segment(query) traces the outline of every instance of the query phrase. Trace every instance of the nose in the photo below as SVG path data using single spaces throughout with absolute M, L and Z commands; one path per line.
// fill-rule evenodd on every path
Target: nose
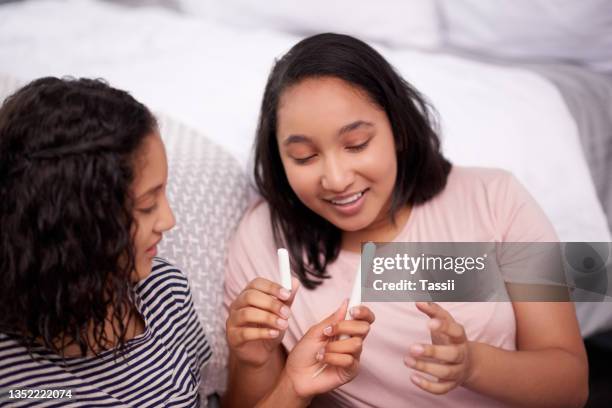
M 168 199 L 164 195 L 163 203 L 161 203 L 162 208 L 160 210 L 160 215 L 155 225 L 156 231 L 162 233 L 167 231 L 173 228 L 176 224 L 175 216 L 170 206 Z
M 323 172 L 321 179 L 321 185 L 326 190 L 340 193 L 346 191 L 354 181 L 354 173 L 347 163 L 336 157 L 328 157 L 324 159 Z

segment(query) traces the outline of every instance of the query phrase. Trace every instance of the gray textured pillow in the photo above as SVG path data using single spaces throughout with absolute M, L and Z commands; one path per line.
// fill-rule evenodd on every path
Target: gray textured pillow
M 227 347 L 223 330 L 224 324 L 221 320 L 226 245 L 247 205 L 248 197 L 248 186 L 247 179 L 237 161 L 221 148 L 200 134 L 162 115 L 157 115 L 160 123 L 160 131 L 167 148 L 169 167 L 168 196 L 177 220 L 176 228 L 167 233 L 161 243 L 159 254 L 182 268 L 190 280 L 195 306 L 213 349 L 214 354 L 203 374 L 202 391 L 205 395 L 225 389 L 226 375 Z

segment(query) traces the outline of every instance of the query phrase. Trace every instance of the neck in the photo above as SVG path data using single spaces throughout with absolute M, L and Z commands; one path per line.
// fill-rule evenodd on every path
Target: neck
M 341 249 L 352 252 L 361 252 L 361 243 L 370 241 L 377 242 L 391 242 L 396 238 L 405 226 L 411 214 L 411 207 L 407 206 L 398 210 L 395 216 L 395 222 L 392 222 L 387 212 L 378 217 L 375 221 L 365 228 L 357 231 L 344 231 L 342 235 L 342 240 Z

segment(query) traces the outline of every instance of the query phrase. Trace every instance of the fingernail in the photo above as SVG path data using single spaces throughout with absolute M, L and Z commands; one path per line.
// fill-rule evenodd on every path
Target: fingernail
M 410 367 L 414 367 L 416 363 L 416 360 L 409 356 L 406 356 L 404 360 L 406 365 Z
M 277 321 L 277 325 L 282 329 L 283 329 L 287 328 L 288 324 L 288 322 L 284 319 L 278 318 Z
M 419 355 L 423 353 L 424 351 L 424 350 L 423 346 L 419 344 L 415 344 L 410 347 L 410 352 L 414 355 Z
M 290 295 L 290 293 L 287 289 L 283 288 L 281 288 L 279 292 L 279 295 L 281 299 L 285 300 L 289 299 Z
M 352 317 L 356 317 L 358 316 L 360 312 L 360 308 L 357 306 L 355 306 L 350 309 L 350 314 Z
M 318 351 L 315 358 L 316 358 L 317 361 L 319 361 L 323 360 L 325 351 L 326 350 L 322 349 Z
M 421 379 L 420 378 L 416 376 L 412 376 L 411 378 L 413 382 L 418 383 L 416 384 L 420 384 L 421 383 Z
M 290 309 L 286 306 L 282 306 L 280 310 L 281 315 L 286 318 L 288 318 L 290 315 Z
M 272 329 L 270 330 L 269 331 L 270 337 L 272 337 L 273 338 L 278 336 L 279 335 L 279 331 L 277 330 Z
M 333 329 L 332 326 L 328 326 L 323 329 L 323 333 L 328 336 L 332 334 Z
M 431 330 L 436 330 L 440 328 L 441 327 L 441 323 L 440 320 L 434 319 L 432 319 L 429 323 L 428 325 Z

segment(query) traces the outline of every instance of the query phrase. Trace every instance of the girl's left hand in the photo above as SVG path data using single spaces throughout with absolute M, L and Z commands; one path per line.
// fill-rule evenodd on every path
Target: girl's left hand
M 284 373 L 290 379 L 294 389 L 301 398 L 309 398 L 330 391 L 354 379 L 358 373 L 363 343 L 375 318 L 373 312 L 365 305 L 356 306 L 351 310 L 352 320 L 345 320 L 348 303 L 346 299 L 337 311 L 321 322 L 310 329 L 290 352 L 286 362 Z
M 415 374 L 411 376 L 412 382 L 422 389 L 433 394 L 444 394 L 464 383 L 471 377 L 473 368 L 470 359 L 470 343 L 467 339 L 463 326 L 455 321 L 451 314 L 439 305 L 432 302 L 417 302 L 416 305 L 419 310 L 431 318 L 428 324 L 431 334 L 432 344 L 414 344 L 409 347 L 409 354 L 403 359 L 407 366 L 416 370 L 434 377 L 434 379 L 426 378 L 424 376 Z

